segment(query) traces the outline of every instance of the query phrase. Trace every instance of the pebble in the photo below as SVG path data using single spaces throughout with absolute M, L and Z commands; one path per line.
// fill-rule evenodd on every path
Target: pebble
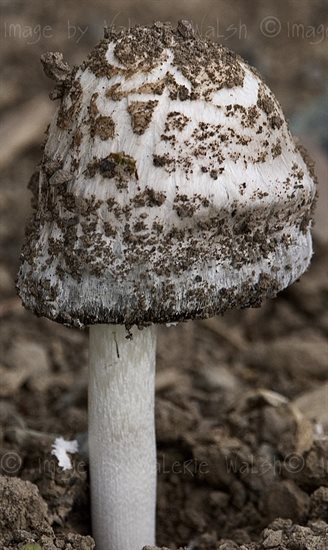
M 0 476 L 0 506 L 1 528 L 0 541 L 9 539 L 16 529 L 24 529 L 28 531 L 34 531 L 43 534 L 51 534 L 52 530 L 48 522 L 47 515 L 47 505 L 40 495 L 37 487 L 28 481 L 24 481 L 20 479 Z
M 295 521 L 300 520 L 305 517 L 309 508 L 310 500 L 308 495 L 303 491 L 291 480 L 281 480 L 278 482 L 273 484 L 269 489 L 266 499 L 266 506 L 269 517 L 273 519 L 276 517 L 289 518 Z
M 295 375 L 310 374 L 314 376 L 327 376 L 328 364 L 327 340 L 318 334 L 310 333 L 311 334 L 303 333 L 302 338 L 298 335 L 278 339 L 270 344 L 270 351 L 268 351 L 268 346 L 262 342 L 256 345 L 246 354 L 246 361 L 253 366 L 257 366 L 267 371 L 271 370 L 278 371 L 284 370 L 289 373 Z
M 41 377 L 47 374 L 50 370 L 50 366 L 47 352 L 43 346 L 35 342 L 22 338 L 16 340 L 12 345 L 5 358 L 5 364 L 0 365 L 0 375 L 1 379 L 0 394 L 1 397 L 7 397 L 12 395 L 26 382 L 33 379 L 36 381 Z
M 234 392 L 238 390 L 241 385 L 239 380 L 233 373 L 229 368 L 223 365 L 209 365 L 201 371 L 201 385 L 206 389 L 211 391 L 216 390 L 220 390 Z
M 265 549 L 270 549 L 279 548 L 279 545 L 282 545 L 283 541 L 283 531 L 281 530 L 273 531 L 269 530 L 265 530 L 269 532 L 268 533 L 264 540 L 262 544 Z
M 311 494 L 310 501 L 310 516 L 314 518 L 320 518 L 321 520 L 328 521 L 328 487 L 320 487 Z
M 317 388 L 311 391 L 305 393 L 300 396 L 294 400 L 294 404 L 303 414 L 306 418 L 310 420 L 315 421 L 322 426 L 323 430 L 328 434 L 328 381 Z

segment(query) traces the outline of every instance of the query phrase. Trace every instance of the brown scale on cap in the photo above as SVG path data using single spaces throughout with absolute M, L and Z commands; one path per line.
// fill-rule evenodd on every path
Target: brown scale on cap
M 86 172 L 89 178 L 93 178 L 98 172 L 104 179 L 114 179 L 118 189 L 122 189 L 126 188 L 131 178 L 139 179 L 138 178 L 135 159 L 121 151 L 120 153 L 113 153 L 101 159 L 96 159 L 88 164 Z
M 276 100 L 268 94 L 263 85 L 259 87 L 259 91 L 257 103 L 258 107 L 260 108 L 268 115 L 270 124 L 273 129 L 277 128 L 278 129 L 282 127 L 283 121 L 279 113 Z
M 60 129 L 64 130 L 70 128 L 74 122 L 75 117 L 77 116 L 81 108 L 82 92 L 81 84 L 78 80 L 74 79 L 72 74 L 70 82 L 66 81 L 65 84 L 65 89 L 58 112 L 57 121 L 57 125 Z
M 165 194 L 161 192 L 157 192 L 153 189 L 146 187 L 142 193 L 138 193 L 133 199 L 133 203 L 136 207 L 145 206 L 150 206 L 148 207 L 157 206 L 161 206 L 164 202 L 166 198 Z
M 149 27 L 135 27 L 129 30 L 128 34 L 123 30 L 108 29 L 104 40 L 93 50 L 84 66 L 89 68 L 97 77 L 105 77 L 110 78 L 116 74 L 124 74 L 129 78 L 138 71 L 147 72 L 157 65 L 159 60 L 165 55 L 165 51 L 169 48 L 174 52 L 174 64 L 192 85 L 192 92 L 191 99 L 196 99 L 201 96 L 200 75 L 207 101 L 214 91 L 227 87 L 231 88 L 243 84 L 244 72 L 237 55 L 218 44 L 204 41 L 189 30 L 186 36 L 178 28 L 176 29 L 169 24 L 155 24 Z M 107 61 L 106 56 L 108 45 L 111 41 L 115 42 L 114 54 L 124 68 L 115 67 Z M 177 91 L 177 95 L 182 101 L 189 98 L 188 90 L 182 86 Z
M 106 90 L 105 96 L 109 99 L 115 101 L 119 101 L 126 97 L 132 93 L 161 95 L 165 88 L 166 83 L 166 79 L 161 79 L 156 82 L 150 83 L 145 84 L 129 91 L 123 90 L 120 83 L 115 84 Z
M 105 141 L 106 140 L 114 137 L 115 133 L 115 124 L 112 118 L 113 117 L 100 115 L 97 105 L 97 101 L 98 93 L 92 95 L 88 111 L 89 111 L 90 135 L 92 137 L 99 136 L 101 140 Z
M 176 129 L 180 131 L 183 131 L 184 129 L 190 121 L 190 118 L 180 112 L 174 111 L 168 113 L 167 118 L 165 124 L 165 132 L 169 132 L 174 130 Z
M 144 134 L 145 130 L 148 128 L 152 118 L 154 110 L 158 103 L 158 101 L 150 100 L 148 101 L 134 101 L 130 103 L 128 107 L 128 111 L 131 117 L 131 122 L 133 131 L 137 134 L 140 135 Z

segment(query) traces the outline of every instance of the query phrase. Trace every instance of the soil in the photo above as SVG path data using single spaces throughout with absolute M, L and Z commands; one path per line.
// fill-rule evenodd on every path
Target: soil
M 194 550 L 323 550 L 328 548 L 328 253 L 326 242 L 316 237 L 313 264 L 300 281 L 258 309 L 228 312 L 222 317 L 159 328 L 156 391 L 156 415 L 158 459 L 157 545 L 171 549 L 186 548 Z M 40 157 L 40 143 L 30 143 L 3 167 L 0 191 L 0 377 L 0 550 L 90 550 L 95 546 L 91 537 L 89 505 L 87 432 L 87 330 L 70 329 L 34 316 L 23 309 L 15 293 L 14 283 L 25 222 L 30 210 L 27 183 Z M 97 42 L 107 7 L 98 0 L 91 7 L 77 8 L 76 2 L 60 3 L 35 1 L 29 9 L 17 2 L 7 9 L 7 19 L 35 29 L 37 24 L 53 26 L 52 39 L 43 36 L 33 45 L 7 36 L 1 56 L 5 69 L 5 85 L 0 95 L 0 112 L 14 113 L 28 98 L 52 88 L 41 75 L 38 58 L 45 49 L 66 50 L 71 64 L 82 59 L 89 47 Z M 307 41 L 270 40 L 251 33 L 247 41 L 232 39 L 228 44 L 273 78 L 270 82 L 290 117 L 321 96 L 324 90 L 322 76 L 328 64 L 327 49 L 321 41 L 311 47 Z M 248 18 L 250 29 L 266 15 L 277 11 L 283 23 L 292 19 L 294 2 L 253 2 L 251 13 L 246 14 L 250 3 L 233 1 L 235 17 Z M 118 17 L 120 25 L 129 12 L 137 22 L 148 22 L 154 17 L 168 19 L 174 4 L 142 1 L 128 12 L 128 2 Z M 73 468 L 63 472 L 51 450 L 55 437 L 79 441 L 79 453 L 71 455 Z M 304 24 L 319 25 L 327 15 L 322 2 L 298 2 L 298 14 Z M 88 31 L 80 42 L 68 40 L 65 28 L 68 20 L 81 27 L 88 23 Z M 221 32 L 228 27 L 231 2 L 219 1 L 215 7 L 221 10 Z M 203 15 L 193 2 L 189 17 L 201 22 Z M 186 16 L 184 2 L 174 1 L 177 16 Z M 284 64 L 276 48 L 286 51 Z

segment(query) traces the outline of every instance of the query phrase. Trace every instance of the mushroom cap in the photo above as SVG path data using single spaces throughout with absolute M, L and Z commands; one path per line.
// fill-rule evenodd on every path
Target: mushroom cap
M 312 253 L 310 230 L 315 184 L 311 163 L 293 141 L 279 103 L 256 71 L 237 55 L 218 44 L 197 37 L 188 22 L 180 21 L 177 28 L 161 23 L 108 32 L 82 65 L 60 80 L 60 104 L 50 126 L 39 171 L 31 180 L 35 211 L 27 230 L 18 279 L 18 290 L 25 306 L 38 314 L 69 325 L 81 326 L 95 323 L 148 324 L 209 317 L 232 307 L 240 308 L 257 305 L 267 296 L 271 297 L 297 279 L 307 269 Z

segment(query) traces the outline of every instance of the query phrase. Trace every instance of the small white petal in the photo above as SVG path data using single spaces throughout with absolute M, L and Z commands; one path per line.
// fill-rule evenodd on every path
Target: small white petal
M 58 460 L 58 465 L 64 469 L 62 470 L 68 470 L 72 468 L 71 460 L 67 453 L 74 454 L 78 452 L 78 442 L 75 440 L 68 441 L 61 437 L 55 439 L 55 441 L 52 446 L 51 454 L 55 456 Z

